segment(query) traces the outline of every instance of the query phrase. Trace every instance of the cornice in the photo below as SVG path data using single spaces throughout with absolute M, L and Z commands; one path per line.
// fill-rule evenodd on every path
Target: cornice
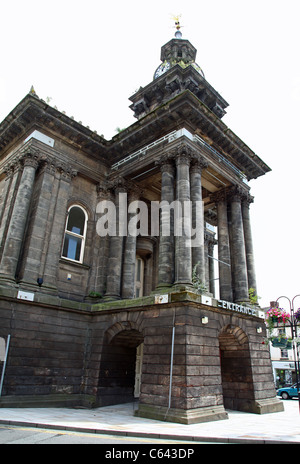
M 214 114 L 221 118 L 226 113 L 224 109 L 228 107 L 228 104 L 222 96 L 210 85 L 208 81 L 195 70 L 191 65 L 184 68 L 177 64 L 166 73 L 151 82 L 143 88 L 140 88 L 129 100 L 133 102 L 130 107 L 134 112 L 135 117 L 139 119 L 155 109 L 158 106 L 166 102 L 179 93 L 184 91 L 189 90 L 199 99 L 209 107 Z
M 4 120 L 0 125 L 0 156 L 24 139 L 33 127 L 47 127 L 52 134 L 57 133 L 65 142 L 109 167 L 124 157 L 153 142 L 168 133 L 181 127 L 185 127 L 193 133 L 199 131 L 210 139 L 213 147 L 225 156 L 245 174 L 249 180 L 260 176 L 271 170 L 244 142 L 239 139 L 191 90 L 185 90 L 158 107 L 114 137 L 111 141 L 107 141 L 97 134 L 62 113 L 34 95 L 28 94 Z
M 201 131 L 204 134 L 208 135 L 213 147 L 226 157 L 243 172 L 249 180 L 256 178 L 272 170 L 222 121 L 202 102 L 189 90 L 185 91 L 160 106 L 139 120 L 113 139 L 109 155 L 112 165 L 124 157 L 124 153 L 128 155 L 159 138 L 163 135 L 179 128 L 187 126 L 191 132 Z
M 0 124 L 0 155 L 12 146 L 18 140 L 26 136 L 32 127 L 46 127 L 50 132 L 59 134 L 61 137 L 65 138 L 67 143 L 78 146 L 85 152 L 94 155 L 104 153 L 108 144 L 104 138 L 58 110 L 49 105 L 41 99 L 34 95 L 28 94 Z M 107 164 L 106 156 L 103 156 L 103 162 Z

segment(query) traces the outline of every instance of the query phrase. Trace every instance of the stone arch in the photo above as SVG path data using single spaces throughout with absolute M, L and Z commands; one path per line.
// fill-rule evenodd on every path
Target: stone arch
M 219 337 L 226 334 L 233 335 L 237 341 L 239 345 L 243 345 L 243 344 L 248 342 L 248 337 L 244 330 L 238 326 L 232 325 L 233 324 L 228 324 L 222 328 L 219 333 Z
M 228 324 L 220 330 L 219 335 L 220 360 L 223 395 L 223 399 L 225 408 L 244 411 L 248 411 L 254 399 L 254 391 L 249 341 L 248 337 L 244 330 L 238 326 Z
M 136 372 L 136 357 L 137 347 L 143 343 L 144 337 L 139 325 L 135 322 L 131 321 L 118 321 L 108 328 L 105 333 L 101 356 L 99 382 L 98 383 L 98 395 L 97 404 L 100 406 L 130 402 L 134 400 L 134 392 Z
M 112 325 L 105 333 L 107 342 L 110 343 L 114 342 L 115 343 L 122 344 L 122 340 L 129 343 L 130 342 L 133 346 L 135 343 L 140 344 L 143 337 L 142 333 L 138 324 L 132 321 L 119 321 Z M 131 336 L 132 338 L 131 343 L 130 340 Z

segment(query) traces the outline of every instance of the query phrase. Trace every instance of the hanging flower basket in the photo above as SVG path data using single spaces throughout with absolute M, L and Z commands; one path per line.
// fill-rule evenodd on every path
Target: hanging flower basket
M 280 348 L 286 348 L 287 346 L 288 341 L 287 338 L 283 337 L 272 337 L 271 342 L 273 347 Z
M 292 349 L 292 340 L 288 339 L 287 341 L 287 345 L 286 345 L 285 349 L 289 350 Z
M 290 318 L 290 314 L 280 308 L 271 308 L 267 311 L 266 316 L 266 322 L 269 328 L 273 328 L 275 323 L 281 323 L 286 324 Z M 299 314 L 300 316 L 300 311 Z
M 300 321 L 300 309 L 299 307 L 295 313 L 294 314 L 294 318 L 297 320 L 295 321 Z

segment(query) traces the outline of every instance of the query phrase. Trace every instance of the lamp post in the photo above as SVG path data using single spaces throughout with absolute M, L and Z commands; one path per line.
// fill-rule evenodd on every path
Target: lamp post
M 278 299 L 277 297 L 276 304 L 278 308 L 278 300 L 282 298 L 286 298 L 289 302 L 290 308 L 290 317 L 288 320 L 290 324 L 291 328 L 292 338 L 293 354 L 294 356 L 295 370 L 297 389 L 298 394 L 299 412 L 300 414 L 300 373 L 299 356 L 299 352 L 297 342 L 297 330 L 298 322 L 296 318 L 295 319 L 294 308 L 294 302 L 295 298 L 300 296 L 300 294 L 296 294 L 291 301 L 289 298 L 285 296 L 280 296 Z

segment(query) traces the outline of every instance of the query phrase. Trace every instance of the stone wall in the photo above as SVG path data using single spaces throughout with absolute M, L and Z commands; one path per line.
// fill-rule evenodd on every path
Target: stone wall
M 198 295 L 178 292 L 169 295 L 169 304 L 155 304 L 155 297 L 118 301 L 91 306 L 52 297 L 52 303 L 44 294 L 37 295 L 34 303 L 17 301 L 6 294 L 1 301 L 1 322 L 0 337 L 6 338 L 10 334 L 11 340 L 1 405 L 12 403 L 22 405 L 53 405 L 80 404 L 95 406 L 120 403 L 133 400 L 135 372 L 135 350 L 140 343 L 144 343 L 142 376 L 138 415 L 187 423 L 227 418 L 225 407 L 259 413 L 280 408 L 281 404 L 276 399 L 268 348 L 262 344 L 264 329 L 264 320 L 201 304 Z M 263 327 L 263 334 L 257 332 L 257 326 Z

